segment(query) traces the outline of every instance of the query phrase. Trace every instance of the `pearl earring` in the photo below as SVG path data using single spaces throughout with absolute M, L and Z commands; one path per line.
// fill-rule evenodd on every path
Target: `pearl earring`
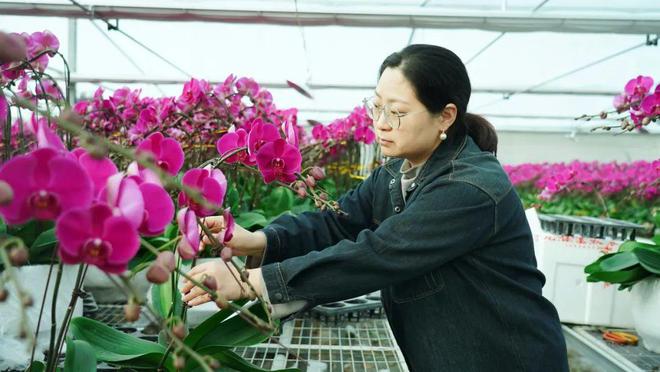
M 447 133 L 446 135 L 445 131 L 441 131 L 443 132 L 441 133 L 439 138 L 440 138 L 441 141 L 443 141 L 447 139 Z

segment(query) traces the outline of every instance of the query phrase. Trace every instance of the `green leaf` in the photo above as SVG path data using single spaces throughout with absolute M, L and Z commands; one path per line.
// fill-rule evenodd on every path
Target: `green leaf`
M 271 216 L 276 216 L 282 214 L 283 212 L 290 211 L 293 206 L 295 198 L 293 193 L 290 189 L 283 187 L 278 187 L 273 190 L 263 201 L 262 206 L 265 206 L 266 215 L 270 217 Z
M 602 271 L 601 264 L 604 260 L 609 258 L 616 254 L 617 253 L 609 253 L 611 254 L 606 254 L 598 258 L 597 260 L 590 264 L 585 267 L 584 272 L 588 274 L 594 273 L 595 272 Z
M 646 247 L 636 247 L 633 251 L 642 266 L 647 270 L 655 274 L 660 275 L 660 249 L 656 248 Z
M 196 345 L 197 348 L 208 346 L 220 346 L 227 347 L 248 346 L 260 343 L 268 339 L 271 334 L 265 334 L 251 325 L 239 316 L 237 315 L 219 324 L 215 332 L 209 333 L 200 340 Z M 256 304 L 250 308 L 250 311 L 264 321 L 267 322 L 267 316 L 261 304 Z
M 2 234 L 3 235 L 7 233 L 7 226 L 5 222 L 4 223 L 4 219 L 0 218 L 0 234 Z
M 56 229 L 52 228 L 41 233 L 31 245 L 29 250 L 30 258 L 30 263 L 41 263 L 48 262 L 52 256 L 53 251 L 55 248 L 58 240 L 55 234 L 55 230 Z
M 232 186 L 229 186 L 225 197 L 225 203 L 230 207 L 232 211 L 237 212 L 240 210 L 240 204 L 241 200 L 239 198 L 239 193 L 234 185 L 230 185 Z
M 159 363 L 165 352 L 165 347 L 156 343 L 144 340 L 134 337 L 112 328 L 100 322 L 84 317 L 77 317 L 72 320 L 70 326 L 70 331 L 75 339 L 87 341 L 94 350 L 95 355 L 98 361 L 106 362 L 132 368 L 155 368 Z
M 228 319 L 226 319 L 233 311 L 226 309 L 219 312 L 198 326 L 186 339 L 186 343 L 197 349 L 208 346 L 215 346 L 230 347 L 254 345 L 267 339 L 271 334 L 265 334 L 253 327 L 239 316 L 237 315 Z M 267 317 L 261 304 L 258 303 L 250 307 L 251 312 L 263 320 L 267 322 Z M 200 329 L 199 333 L 194 332 Z M 218 316 L 218 318 L 213 317 Z
M 64 368 L 64 372 L 87 371 L 96 371 L 97 362 L 95 356 L 92 346 L 87 342 L 83 340 L 74 340 L 69 338 L 67 341 L 67 348 Z
M 624 283 L 629 284 L 632 282 L 636 282 L 648 276 L 649 272 L 642 267 L 638 265 L 628 270 L 612 271 L 614 272 L 602 271 L 594 272 L 587 277 L 587 282 L 597 282 L 620 283 Z
M 31 365 L 26 370 L 26 372 L 45 372 L 46 370 L 46 365 L 44 362 L 38 361 L 33 361 Z
M 160 316 L 164 318 L 168 318 L 173 305 L 174 305 L 174 314 L 180 314 L 183 306 L 181 294 L 179 290 L 172 283 L 173 275 L 170 275 L 169 279 L 165 283 L 159 284 L 154 284 L 151 289 L 152 300 L 153 306 Z M 172 297 L 172 293 L 174 293 L 174 297 Z
M 200 340 L 208 334 L 208 333 L 213 332 L 218 325 L 233 313 L 233 311 L 229 309 L 222 309 L 211 316 L 204 321 L 196 327 L 190 331 L 190 332 L 184 340 L 187 345 L 194 347 L 197 343 Z M 238 306 L 243 306 L 248 300 L 239 300 L 237 301 L 233 301 L 232 303 Z
M 660 234 L 656 234 L 658 235 L 654 235 L 652 239 L 656 245 L 660 245 Z M 660 225 L 657 227 L 660 228 Z
M 618 249 L 618 252 L 622 252 L 631 251 L 637 246 L 638 242 L 634 241 L 626 241 L 620 245 Z
M 217 360 L 221 365 L 223 367 L 229 368 L 229 370 L 236 370 L 244 372 L 261 372 L 272 371 L 260 368 L 250 363 L 234 352 L 226 348 L 215 346 L 208 347 L 205 347 L 197 351 L 201 354 L 210 356 Z M 192 358 L 187 367 L 188 367 L 191 372 L 198 372 L 203 370 Z M 288 369 L 284 369 L 274 370 L 277 372 L 298 372 L 301 370 L 294 368 L 290 368 Z
M 267 221 L 265 216 L 261 214 L 254 212 L 244 212 L 235 218 L 235 222 L 239 225 L 246 229 L 251 230 L 254 228 L 262 228 L 267 225 Z
M 639 262 L 636 255 L 631 251 L 625 252 L 617 253 L 601 262 L 600 266 L 603 271 L 612 272 L 622 270 L 638 264 Z

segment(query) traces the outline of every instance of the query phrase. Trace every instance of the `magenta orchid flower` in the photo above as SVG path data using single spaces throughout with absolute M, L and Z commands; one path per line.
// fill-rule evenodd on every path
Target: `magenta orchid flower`
M 96 204 L 88 208 L 80 208 L 69 210 L 58 219 L 56 226 L 56 235 L 59 241 L 59 252 L 62 262 L 68 264 L 86 263 L 96 266 L 103 271 L 116 274 L 123 273 L 127 268 L 128 262 L 137 254 L 140 244 L 140 238 L 134 227 L 126 217 L 120 216 L 114 216 L 110 207 L 103 204 Z
M 366 126 L 360 126 L 355 129 L 354 136 L 355 140 L 359 142 L 362 142 L 366 144 L 372 144 L 375 140 L 376 137 L 374 132 L 370 127 Z
M 83 148 L 76 148 L 71 153 L 77 157 L 79 163 L 89 176 L 93 184 L 94 190 L 93 196 L 97 196 L 103 187 L 105 187 L 109 177 L 119 172 L 115 164 L 109 158 L 105 157 L 101 159 L 97 159 L 92 156 Z
M 128 165 L 126 172 L 127 175 L 135 179 L 138 184 L 145 182 L 157 184 L 163 186 L 159 176 L 155 172 L 148 168 L 141 168 L 138 163 L 134 161 Z
M 44 51 L 48 50 L 47 54 L 51 57 L 54 57 L 56 52 L 59 50 L 60 45 L 59 41 L 56 36 L 49 31 L 45 31 L 41 32 L 35 32 L 30 36 L 30 40 L 28 46 L 29 50 L 28 51 L 31 57 L 33 57 Z
M 635 78 L 630 80 L 625 86 L 625 92 L 628 96 L 635 97 L 640 99 L 646 94 L 650 91 L 653 85 L 653 81 L 652 77 L 639 75 L 639 76 Z
M 0 213 L 8 224 L 21 224 L 32 218 L 40 220 L 54 220 L 62 213 L 73 208 L 89 206 L 92 201 L 93 185 L 88 175 L 75 159 L 61 154 L 51 148 L 42 148 L 28 154 L 15 157 L 4 164 L 0 169 L 0 180 L 7 182 L 14 192 L 14 200 L 8 205 L 0 207 Z
M 296 173 L 301 171 L 301 166 L 302 158 L 299 149 L 289 144 L 283 138 L 278 140 L 264 144 L 257 154 L 256 159 L 258 167 L 264 179 L 265 183 L 270 183 L 277 180 L 287 183 L 290 183 L 296 180 Z
M 138 231 L 143 235 L 148 236 L 155 236 L 161 234 L 174 217 L 175 209 L 174 203 L 168 193 L 163 187 L 158 176 L 154 172 L 146 168 L 138 171 L 137 163 L 133 162 L 128 166 L 127 177 L 138 183 L 144 204 L 144 216 Z
M 167 226 L 172 220 L 174 216 L 175 207 L 171 197 L 163 187 L 154 183 L 144 182 L 139 185 L 140 190 L 144 203 L 144 217 L 138 231 L 143 235 L 148 236 L 156 236 L 162 234 Z
M 33 112 L 28 128 L 34 134 L 37 140 L 37 148 L 49 148 L 61 152 L 67 152 L 66 148 L 60 137 L 50 127 L 47 118 L 43 117 L 37 119 L 35 114 Z
M 242 77 L 237 80 L 235 84 L 237 90 L 240 95 L 247 95 L 251 97 L 255 97 L 258 93 L 260 88 L 257 82 L 250 78 Z
M 185 192 L 180 192 L 178 201 L 180 206 L 187 206 L 199 216 L 204 217 L 212 215 L 221 207 L 224 199 L 227 188 L 227 181 L 221 170 L 213 169 L 210 166 L 205 168 L 194 168 L 187 171 L 182 178 L 183 185 L 199 191 L 206 202 L 217 207 L 213 208 L 207 208 L 188 197 Z
M 138 145 L 137 151 L 138 153 L 147 152 L 152 154 L 155 158 L 156 164 L 162 169 L 172 175 L 176 175 L 184 164 L 184 154 L 181 144 L 177 141 L 171 138 L 165 138 L 161 132 L 155 132 Z
M 275 141 L 281 138 L 279 129 L 273 125 L 264 123 L 259 119 L 252 123 L 252 126 L 248 135 L 248 152 L 252 160 L 256 160 L 256 156 L 261 147 L 266 143 Z
M 142 223 L 144 215 L 144 202 L 140 188 L 137 183 L 133 179 L 125 177 L 122 173 L 118 173 L 108 178 L 106 185 L 99 194 L 99 201 L 110 206 L 113 210 L 113 214 L 117 215 L 121 215 L 127 218 L 135 229 L 138 229 Z
M 242 147 L 247 147 L 248 132 L 241 128 L 233 132 L 229 132 L 220 137 L 216 143 L 217 152 L 222 156 L 224 156 L 230 152 Z M 252 165 L 256 164 L 248 157 L 247 148 L 245 151 L 241 151 L 227 158 L 225 162 L 230 163 L 240 162 L 248 165 Z
M 657 88 L 655 93 L 644 98 L 641 104 L 641 108 L 645 115 L 649 117 L 652 117 L 660 115 L 660 92 L 657 92 Z
M 182 236 L 177 248 L 180 255 L 183 259 L 191 259 L 195 257 L 199 251 L 200 239 L 200 235 L 197 221 L 197 217 L 194 211 L 188 208 L 182 208 L 177 214 L 177 223 Z
M 233 233 L 235 228 L 235 221 L 231 212 L 230 208 L 226 208 L 223 212 L 223 217 L 225 226 L 224 235 L 222 238 L 222 242 L 225 243 L 229 242 L 233 237 Z

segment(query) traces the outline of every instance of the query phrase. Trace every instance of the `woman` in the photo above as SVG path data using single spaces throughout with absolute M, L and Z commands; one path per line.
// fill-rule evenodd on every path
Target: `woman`
M 263 257 L 261 266 L 250 270 L 250 279 L 257 291 L 271 300 L 277 317 L 315 305 L 350 298 L 380 289 L 388 320 L 411 371 L 568 371 L 566 349 L 556 310 L 540 293 L 545 279 L 536 267 L 531 234 L 519 198 L 495 157 L 496 137 L 493 128 L 482 118 L 466 113 L 471 87 L 465 67 L 459 58 L 449 50 L 432 45 L 412 45 L 384 59 L 374 97 L 364 102 L 372 115 L 383 155 L 395 158 L 375 170 L 368 179 L 340 199 L 339 204 L 348 215 L 343 217 L 328 211 L 280 217 L 263 230 L 252 233 L 239 228 L 229 244 L 236 254 Z M 194 268 L 190 274 L 198 278 L 208 274 L 219 280 L 219 292 L 230 299 L 236 299 L 249 293 L 234 281 L 225 264 L 209 263 Z M 210 300 L 198 289 L 185 282 L 183 299 L 193 306 Z M 215 218 L 208 223 L 217 230 L 222 228 L 222 218 Z

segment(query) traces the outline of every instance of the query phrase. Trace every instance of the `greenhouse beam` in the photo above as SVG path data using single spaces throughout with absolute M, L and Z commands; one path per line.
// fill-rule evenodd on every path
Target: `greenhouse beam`
M 456 11 L 406 6 L 378 7 L 351 7 L 303 6 L 298 13 L 290 4 L 266 4 L 253 7 L 238 1 L 235 6 L 218 7 L 190 6 L 186 8 L 164 6 L 158 2 L 141 2 L 142 6 L 135 6 L 133 2 L 123 1 L 113 5 L 94 2 L 93 11 L 97 18 L 114 19 L 133 19 L 159 21 L 195 21 L 252 24 L 270 24 L 296 26 L 327 26 L 331 25 L 361 27 L 394 27 L 456 29 L 475 29 L 504 32 L 533 32 L 538 31 L 584 33 L 655 34 L 660 30 L 660 17 L 652 15 L 628 14 L 611 14 L 594 12 L 572 13 L 531 13 L 527 11 Z M 89 18 L 88 14 L 72 3 L 0 2 L 0 15 L 14 15 Z

